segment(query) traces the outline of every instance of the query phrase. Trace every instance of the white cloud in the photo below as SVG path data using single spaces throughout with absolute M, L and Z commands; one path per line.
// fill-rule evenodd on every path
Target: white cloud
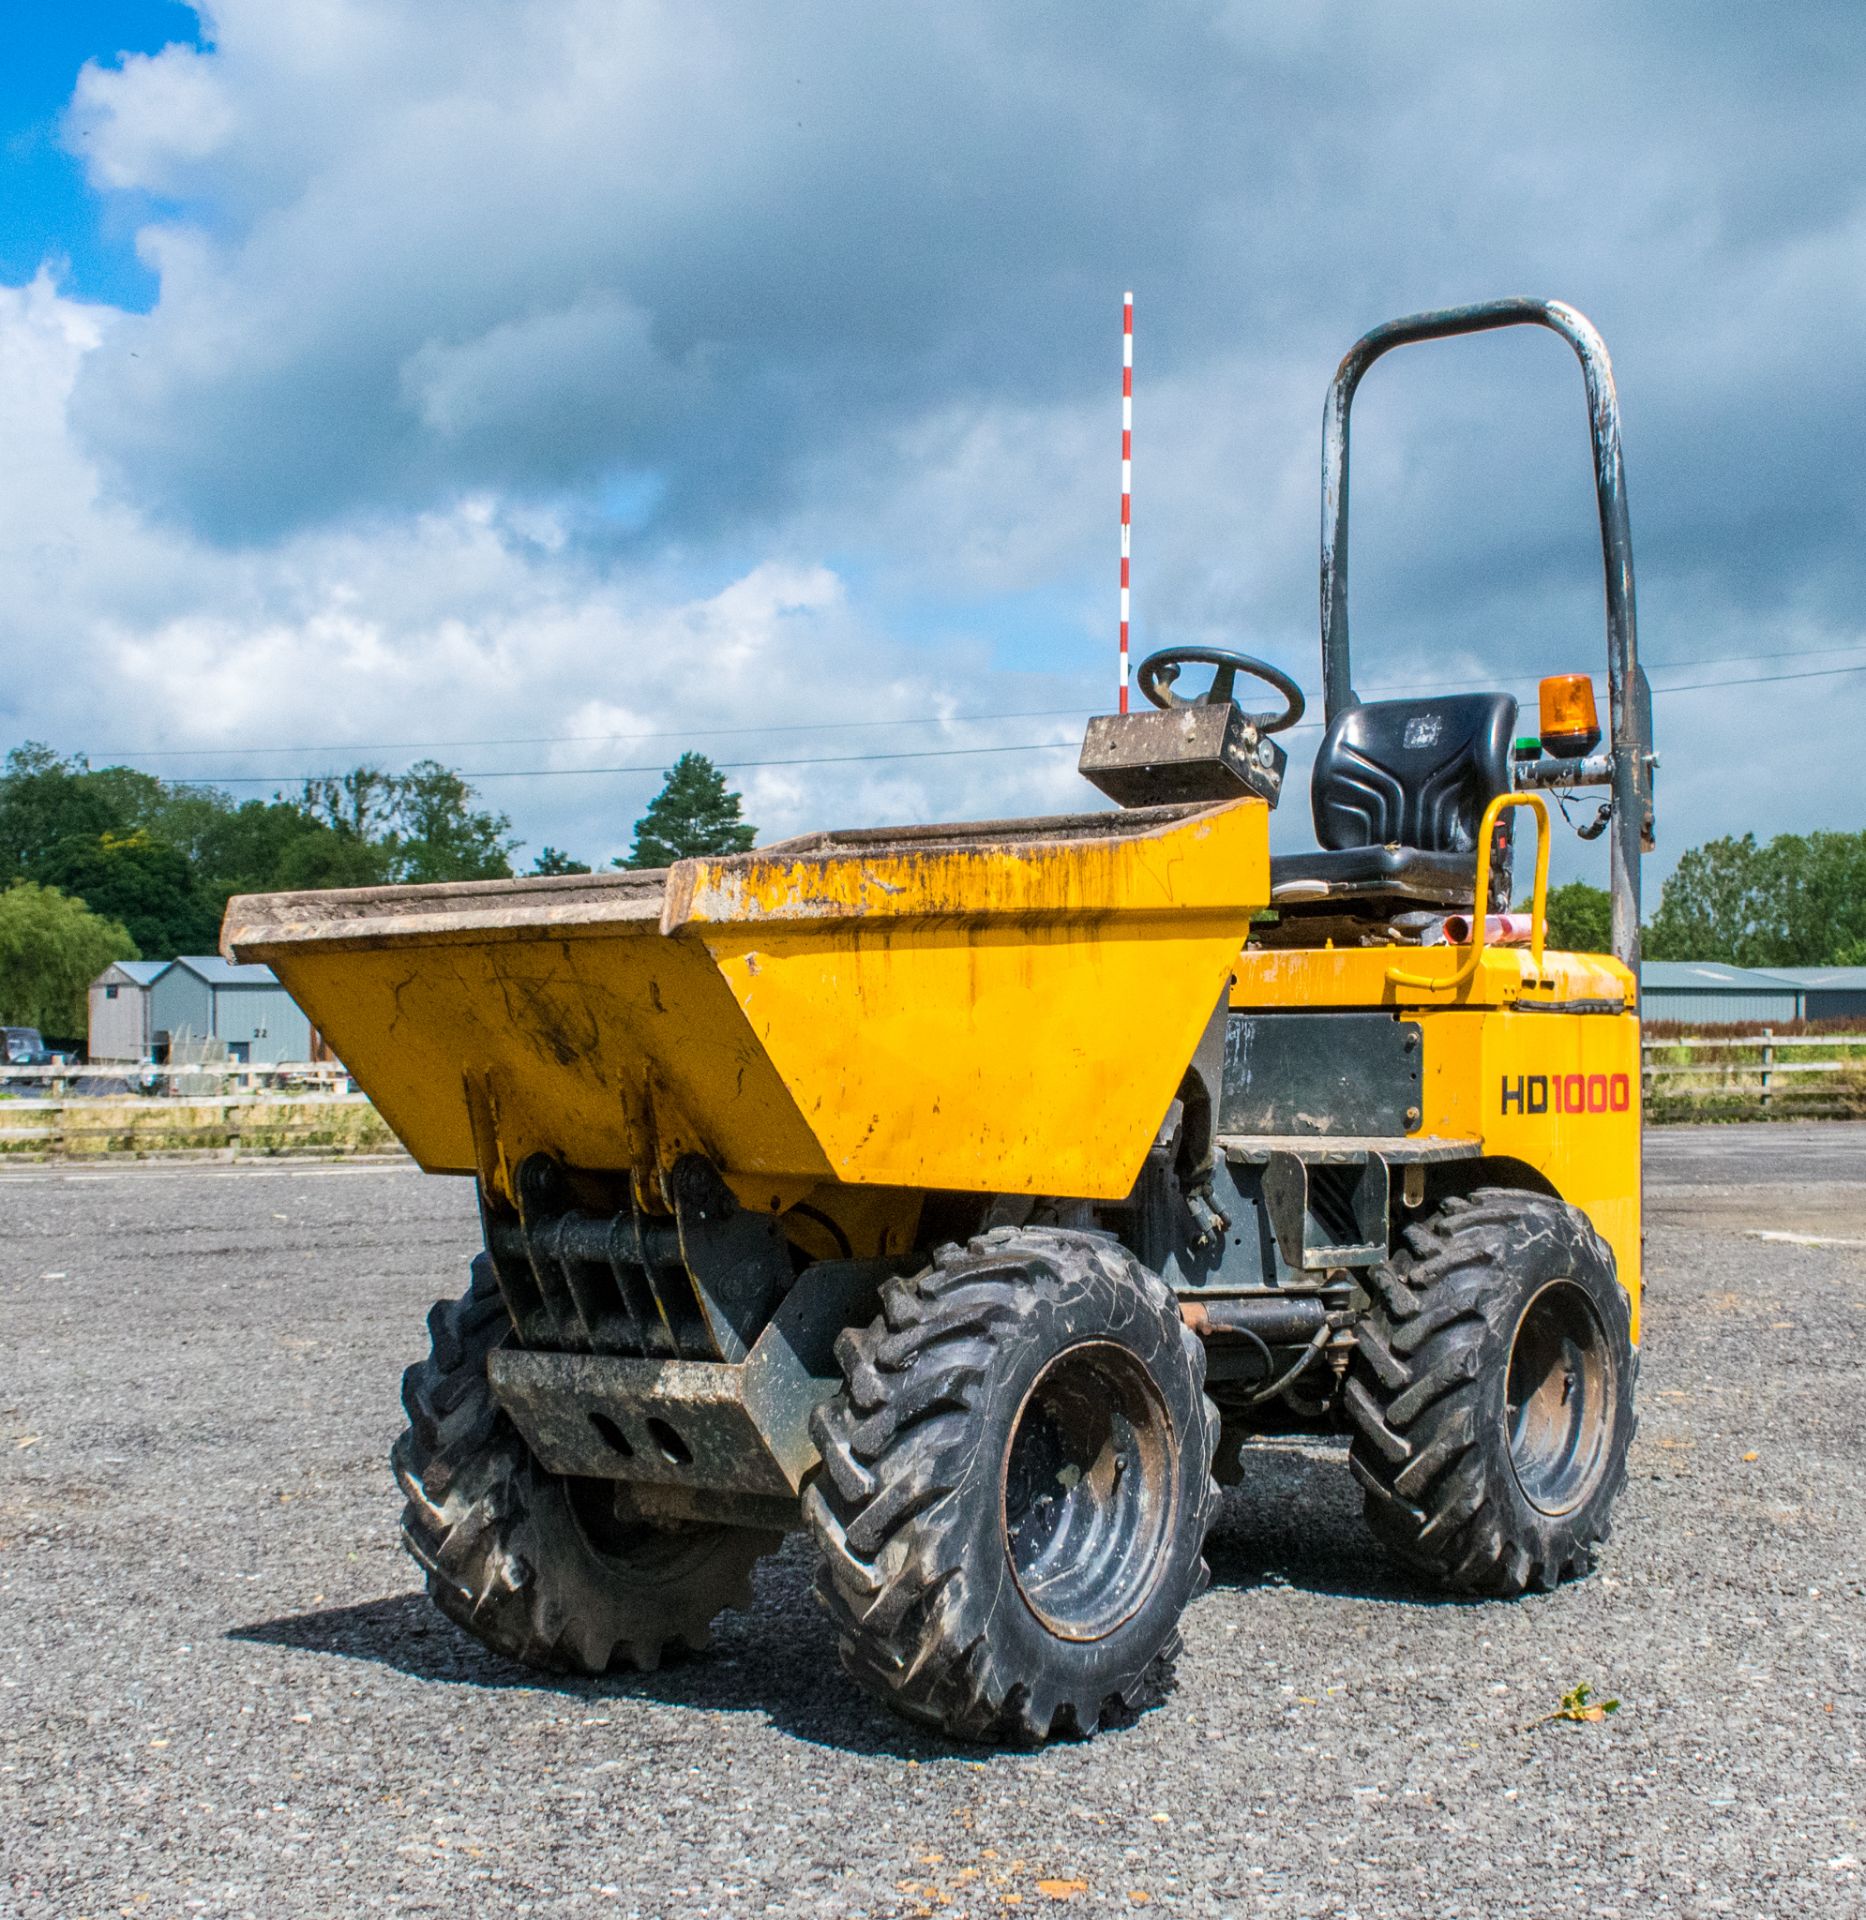
M 128 54 L 115 69 L 87 65 L 79 74 L 68 116 L 68 131 L 85 146 L 90 177 L 99 188 L 174 197 L 204 185 L 203 164 L 227 148 L 238 124 L 235 110 L 214 57 L 186 45 L 172 44 L 154 55 Z
M 109 348 L 110 316 L 63 299 L 43 277 L 25 289 L 0 289 L 0 426 L 14 455 L 0 470 L 0 574 L 10 589 L 0 619 L 13 667 L 0 700 L 15 737 L 46 737 L 71 750 L 193 750 L 151 768 L 284 775 L 342 763 L 346 743 L 386 743 L 381 760 L 404 762 L 425 742 L 456 742 L 443 757 L 470 770 L 642 767 L 636 774 L 486 781 L 487 798 L 515 815 L 533 849 L 547 841 L 599 858 L 626 849 L 631 822 L 678 750 L 696 743 L 722 761 L 860 754 L 876 740 L 865 728 L 820 732 L 823 722 L 913 720 L 954 709 L 954 676 L 984 661 L 918 659 L 871 629 L 829 566 L 768 560 L 706 592 L 681 596 L 653 573 L 571 557 L 485 496 L 381 524 L 309 531 L 256 550 L 225 551 L 108 499 L 68 428 L 63 405 L 87 356 Z M 1030 766 L 1013 755 L 968 761 L 748 769 L 740 782 L 766 835 L 871 818 L 915 819 L 954 806 L 1016 811 L 1057 804 L 1067 753 Z M 963 743 L 957 734 L 907 728 L 916 749 Z M 1028 722 L 995 738 L 1064 737 Z
M 1316 450 L 1325 378 L 1355 332 L 1392 312 L 1511 289 L 1562 293 L 1603 323 L 1622 375 L 1646 649 L 1659 662 L 1857 641 L 1866 493 L 1852 449 L 1866 428 L 1859 192 L 1866 138 L 1851 91 L 1863 25 L 1787 4 L 1760 18 L 1591 6 L 1540 16 L 1459 0 L 1409 9 L 1139 11 L 1107 4 L 732 7 L 706 0 L 457 0 L 442 34 L 421 0 L 215 0 L 210 44 L 85 69 L 69 126 L 98 191 L 155 211 L 138 240 L 161 285 L 147 316 L 80 307 L 47 282 L 0 292 L 0 614 L 12 730 L 90 748 L 555 738 L 554 746 L 446 750 L 459 765 L 634 765 L 687 743 L 760 761 L 1061 736 L 1066 723 L 806 733 L 804 724 L 1065 707 L 1106 687 L 1113 595 L 1115 300 L 1140 291 L 1136 626 L 1142 643 L 1229 640 L 1315 678 Z M 1364 683 L 1479 671 L 1516 683 L 1601 659 L 1598 570 L 1577 375 L 1558 344 L 1539 337 L 1419 351 L 1381 366 L 1356 411 L 1355 623 Z M 1857 818 L 1848 753 L 1860 683 L 1841 678 L 1660 702 L 1667 851 L 1713 832 Z M 1070 805 L 1082 797 L 1066 753 L 745 769 L 761 827 Z M 653 776 L 488 784 L 534 843 L 619 848 Z M 674 733 L 678 738 L 570 745 L 559 735 Z

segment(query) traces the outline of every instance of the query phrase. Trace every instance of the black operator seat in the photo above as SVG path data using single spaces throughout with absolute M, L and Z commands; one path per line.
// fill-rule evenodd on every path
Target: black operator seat
M 1313 817 L 1321 851 L 1278 856 L 1271 861 L 1272 904 L 1282 909 L 1312 902 L 1469 907 L 1475 882 L 1478 827 L 1487 804 L 1512 786 L 1511 752 L 1518 708 L 1512 696 L 1492 692 L 1364 703 L 1341 711 L 1329 722 L 1314 765 L 1311 787 Z

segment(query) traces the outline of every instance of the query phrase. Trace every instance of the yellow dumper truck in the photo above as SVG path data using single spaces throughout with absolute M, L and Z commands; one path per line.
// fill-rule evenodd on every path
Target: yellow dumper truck
M 1147 708 L 1090 722 L 1081 770 L 1116 807 L 1062 818 L 818 834 L 657 871 L 237 898 L 228 909 L 226 951 L 273 966 L 424 1169 L 475 1180 L 485 1236 L 464 1296 L 435 1306 L 392 1463 L 406 1498 L 405 1539 L 442 1611 L 491 1647 L 531 1665 L 595 1672 L 698 1646 L 787 1528 L 808 1531 L 848 1672 L 896 1709 L 962 1738 L 1023 1741 L 1086 1734 L 1168 1687 L 1221 1478 L 1248 1476 L 1259 1436 L 1345 1432 L 1373 1530 L 1422 1579 L 1459 1593 L 1510 1595 L 1585 1571 L 1605 1538 L 1631 1435 L 1640 1276 L 1638 871 L 1652 827 L 1649 698 L 1637 662 L 1630 546 L 1611 368 L 1594 328 L 1561 304 L 1514 299 L 1391 323 L 1357 344 L 1336 375 L 1325 415 L 1322 628 L 1326 723 L 1310 786 L 1318 850 L 1272 858 L 1267 838 L 1303 693 L 1280 669 L 1236 653 L 1169 649 L 1140 667 Z M 1587 678 L 1547 680 L 1535 739 L 1504 692 L 1362 702 L 1352 684 L 1347 595 L 1348 413 L 1365 368 L 1395 345 L 1525 322 L 1562 334 L 1584 370 L 1606 564 L 1611 735 L 1604 748 Z M 1605 788 L 1616 958 L 1546 951 L 1547 789 Z M 1539 825 L 1529 937 L 1507 920 L 1513 829 L 1527 809 Z M 1268 712 L 1238 701 L 1239 675 L 1275 689 Z M 1189 701 L 1176 682 L 1202 662 L 1213 680 Z

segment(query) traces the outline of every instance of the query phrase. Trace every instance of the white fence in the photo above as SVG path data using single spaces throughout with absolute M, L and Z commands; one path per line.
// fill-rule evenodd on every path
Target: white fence
M 344 1068 L 327 1062 L 261 1066 L 225 1062 L 160 1068 L 111 1064 L 0 1068 L 0 1158 L 40 1159 L 190 1154 L 224 1157 L 286 1153 L 337 1154 L 393 1150 L 396 1143 Z
M 1721 1106 L 1750 1105 L 1763 1115 L 1784 1110 L 1866 1112 L 1866 1034 L 1777 1035 L 1765 1028 L 1761 1033 L 1733 1037 L 1701 1036 L 1643 1040 L 1643 1074 L 1648 1101 L 1690 1101 Z
M 0 1065 L 0 1098 L 13 1093 L 59 1099 L 71 1096 L 98 1097 L 113 1094 L 194 1098 L 211 1093 L 252 1095 L 265 1092 L 350 1093 L 356 1089 L 345 1067 L 333 1062 L 250 1064 L 227 1061 L 159 1065 L 106 1061 L 83 1065 L 67 1063 L 43 1066 Z
M 334 1062 L 264 1065 L 219 1062 L 163 1068 L 111 1063 L 0 1068 L 0 1156 L 86 1157 L 101 1154 L 348 1152 L 393 1149 L 393 1140 L 345 1069 Z M 1671 1118 L 1838 1114 L 1866 1118 L 1866 1034 L 1778 1036 L 1766 1031 L 1744 1037 L 1702 1036 L 1645 1040 L 1643 1080 L 1647 1109 Z

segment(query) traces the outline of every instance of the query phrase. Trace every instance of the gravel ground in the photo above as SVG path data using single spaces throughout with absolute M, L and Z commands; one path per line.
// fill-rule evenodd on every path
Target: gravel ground
M 400 1550 L 385 1458 L 428 1299 L 458 1287 L 475 1232 L 469 1191 L 392 1165 L 0 1173 L 0 1906 L 7 1914 L 977 1914 L 1028 1911 L 1386 1915 L 1859 1913 L 1866 1910 L 1866 1446 L 1861 1419 L 1866 1302 L 1866 1128 L 1786 1126 L 1654 1134 L 1642 1435 L 1603 1571 L 1555 1595 L 1502 1604 L 1436 1604 L 1371 1547 L 1339 1453 L 1281 1448 L 1224 1505 L 1176 1696 L 1126 1731 L 1036 1754 L 979 1754 L 921 1737 L 863 1699 L 840 1676 L 798 1540 L 760 1571 L 754 1611 L 725 1618 L 710 1655 L 652 1676 L 559 1685 L 491 1658 L 430 1611 Z M 1533 1724 L 1581 1681 L 1624 1702 L 1600 1725 Z

